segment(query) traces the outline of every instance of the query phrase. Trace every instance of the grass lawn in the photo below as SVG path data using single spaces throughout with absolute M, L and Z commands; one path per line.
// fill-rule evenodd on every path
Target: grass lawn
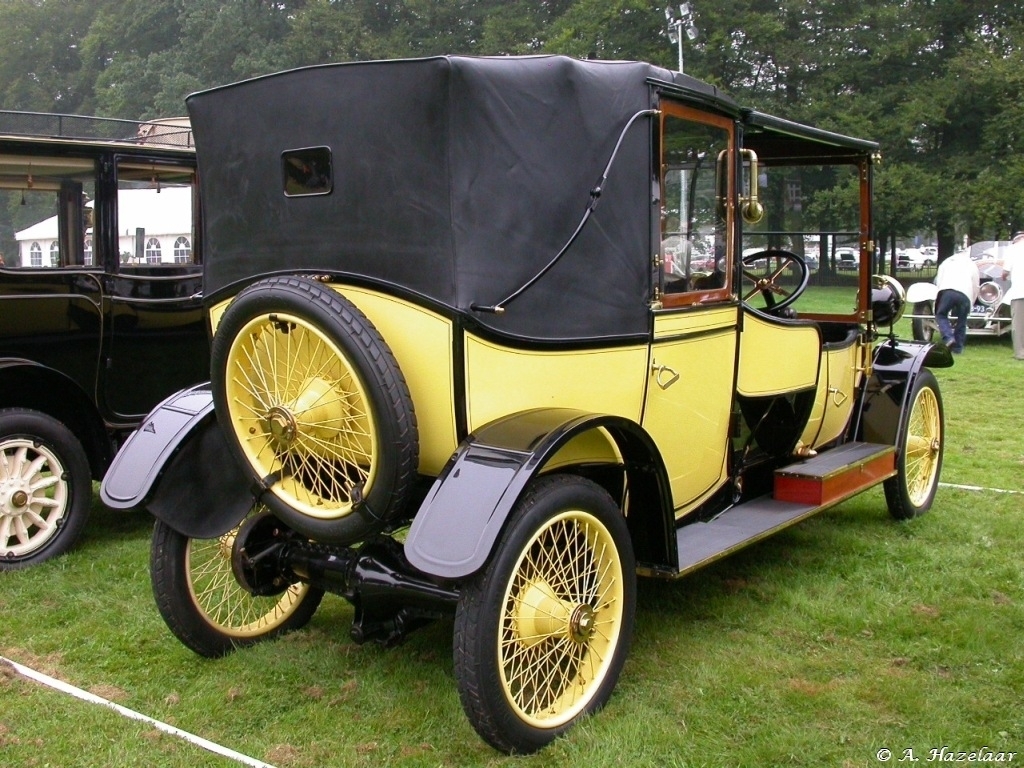
M 641 582 L 634 642 L 622 678 L 606 710 L 536 756 L 512 759 L 494 752 L 478 738 L 461 711 L 452 670 L 451 621 L 437 622 L 394 649 L 355 645 L 347 636 L 353 610 L 340 598 L 328 596 L 307 629 L 212 662 L 193 655 L 164 627 L 152 599 L 147 566 L 151 523 L 144 515 L 116 514 L 97 505 L 83 545 L 66 557 L 26 571 L 0 574 L 0 655 L 279 768 L 326 768 L 330 766 L 727 766 L 877 766 L 879 750 L 892 750 L 891 763 L 936 762 L 930 750 L 1017 752 L 1013 763 L 1024 763 L 1024 499 L 1023 364 L 1013 361 L 1009 340 L 971 339 L 953 368 L 936 371 L 945 403 L 947 431 L 943 484 L 930 514 L 904 524 L 889 519 L 880 487 L 678 582 Z M 239 765 L 151 727 L 26 680 L 0 664 L 0 765 L 9 766 L 194 768 Z M 959 489 L 954 484 L 1009 490 L 1019 494 Z

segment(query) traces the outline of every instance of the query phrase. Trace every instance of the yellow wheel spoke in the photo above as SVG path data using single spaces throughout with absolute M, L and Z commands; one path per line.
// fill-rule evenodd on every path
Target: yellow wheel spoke
M 227 357 L 227 403 L 235 437 L 258 478 L 272 478 L 271 491 L 296 512 L 315 518 L 332 519 L 347 516 L 352 508 L 352 488 L 359 484 L 367 494 L 374 478 L 379 449 L 375 419 L 364 387 L 345 352 L 315 325 L 301 317 L 282 312 L 256 317 L 238 330 Z
M 613 655 L 622 618 L 620 562 L 609 531 L 587 512 L 565 512 L 536 532 L 530 544 L 525 548 L 509 582 L 499 642 L 502 675 L 508 700 L 524 720 L 546 727 L 569 720 L 592 699 Z M 580 628 L 578 614 L 587 617 L 584 630 Z
M 287 620 L 293 607 L 299 603 L 307 587 L 295 584 L 279 595 L 265 597 L 251 595 L 236 580 L 232 571 L 229 554 L 231 539 L 223 537 L 217 540 L 190 540 L 188 547 L 188 579 L 196 607 L 222 632 L 242 638 L 261 634 Z

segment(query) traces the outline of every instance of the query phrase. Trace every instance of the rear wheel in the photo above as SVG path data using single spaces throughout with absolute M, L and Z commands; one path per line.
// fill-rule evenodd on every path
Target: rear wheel
M 926 315 L 928 319 L 920 319 L 916 318 L 912 319 L 912 333 L 914 340 L 918 341 L 931 342 L 937 329 L 934 319 L 934 308 L 931 301 L 914 303 L 913 312 L 914 315 Z
M 901 417 L 899 434 L 900 442 L 897 448 L 897 474 L 883 483 L 888 510 L 896 519 L 909 519 L 925 513 L 932 505 L 937 488 L 942 464 L 944 441 L 944 419 L 942 403 L 936 379 L 929 370 L 923 369 L 915 378 L 912 391 Z
M 33 410 L 7 409 L 0 412 L 0 570 L 12 570 L 36 564 L 67 552 L 80 538 L 89 516 L 92 494 L 92 480 L 88 460 L 79 441 L 62 423 L 45 414 Z
M 394 356 L 370 321 L 342 295 L 307 278 L 277 277 L 258 282 L 241 292 L 227 309 L 219 325 L 212 347 L 211 386 L 218 418 L 225 427 L 235 457 L 266 490 L 261 499 L 285 524 L 317 541 L 348 544 L 364 537 L 404 510 L 418 469 L 418 437 L 411 397 Z
M 234 570 L 239 532 L 258 514 L 258 507 L 238 527 L 215 539 L 197 539 L 186 537 L 159 520 L 155 525 L 151 549 L 151 581 L 158 609 L 173 634 L 185 645 L 204 657 L 220 657 L 236 647 L 250 645 L 302 627 L 312 618 L 322 599 L 323 591 L 302 583 L 281 584 L 279 588 L 261 590 L 262 594 L 254 594 L 239 583 Z
M 539 750 L 587 714 L 597 711 L 609 698 L 625 661 L 633 627 L 636 588 L 634 559 L 626 524 L 616 504 L 604 490 L 588 480 L 567 476 L 554 476 L 537 481 L 516 506 L 490 563 L 461 588 L 455 623 L 455 671 L 463 706 L 472 725 L 493 747 L 506 752 L 527 753 Z

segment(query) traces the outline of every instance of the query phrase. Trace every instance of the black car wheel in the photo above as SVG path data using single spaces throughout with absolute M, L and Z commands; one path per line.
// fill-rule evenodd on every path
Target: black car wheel
M 488 565 L 461 587 L 455 623 L 454 661 L 461 701 L 474 729 L 495 748 L 510 753 L 530 753 L 543 747 L 583 717 L 600 709 L 610 696 L 626 658 L 634 621 L 636 583 L 634 558 L 625 520 L 611 497 L 593 482 L 572 476 L 554 476 L 536 481 L 517 505 Z
M 883 483 L 887 507 L 894 518 L 909 519 L 923 514 L 931 508 L 938 485 L 942 462 L 944 443 L 944 418 L 942 402 L 937 383 L 933 374 L 927 368 L 918 374 L 901 417 L 896 462 L 897 474 Z
M 914 340 L 918 341 L 931 342 L 937 329 L 934 319 L 934 309 L 931 301 L 915 303 L 913 309 L 913 315 L 927 315 L 927 319 L 912 318 L 912 333 Z
M 342 295 L 310 279 L 278 276 L 254 284 L 240 293 L 223 315 L 212 344 L 211 385 L 218 419 L 228 432 L 228 442 L 239 461 L 266 490 L 261 500 L 291 528 L 318 541 L 347 544 L 361 539 L 404 510 L 418 470 L 418 434 L 411 396 L 393 354 L 370 321 Z
M 88 460 L 79 441 L 62 423 L 43 413 L 21 409 L 0 410 L 0 570 L 11 570 L 36 564 L 66 552 L 79 540 L 87 521 L 92 497 L 92 480 Z
M 186 646 L 204 657 L 219 657 L 238 647 L 250 645 L 305 626 L 315 613 L 323 597 L 323 591 L 300 582 L 286 583 L 266 594 L 254 594 L 237 581 L 233 567 L 233 558 L 237 559 L 236 539 L 246 522 L 216 539 L 198 539 L 187 537 L 158 520 L 154 528 L 150 560 L 151 582 L 158 609 L 173 634 Z

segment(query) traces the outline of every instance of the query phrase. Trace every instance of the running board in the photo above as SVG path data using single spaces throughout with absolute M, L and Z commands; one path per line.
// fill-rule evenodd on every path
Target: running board
M 774 496 L 767 495 L 729 509 L 710 521 L 688 524 L 677 529 L 678 576 L 688 573 L 775 533 L 870 487 L 895 474 L 895 455 L 893 446 L 853 442 L 822 453 L 816 457 L 776 470 Z

